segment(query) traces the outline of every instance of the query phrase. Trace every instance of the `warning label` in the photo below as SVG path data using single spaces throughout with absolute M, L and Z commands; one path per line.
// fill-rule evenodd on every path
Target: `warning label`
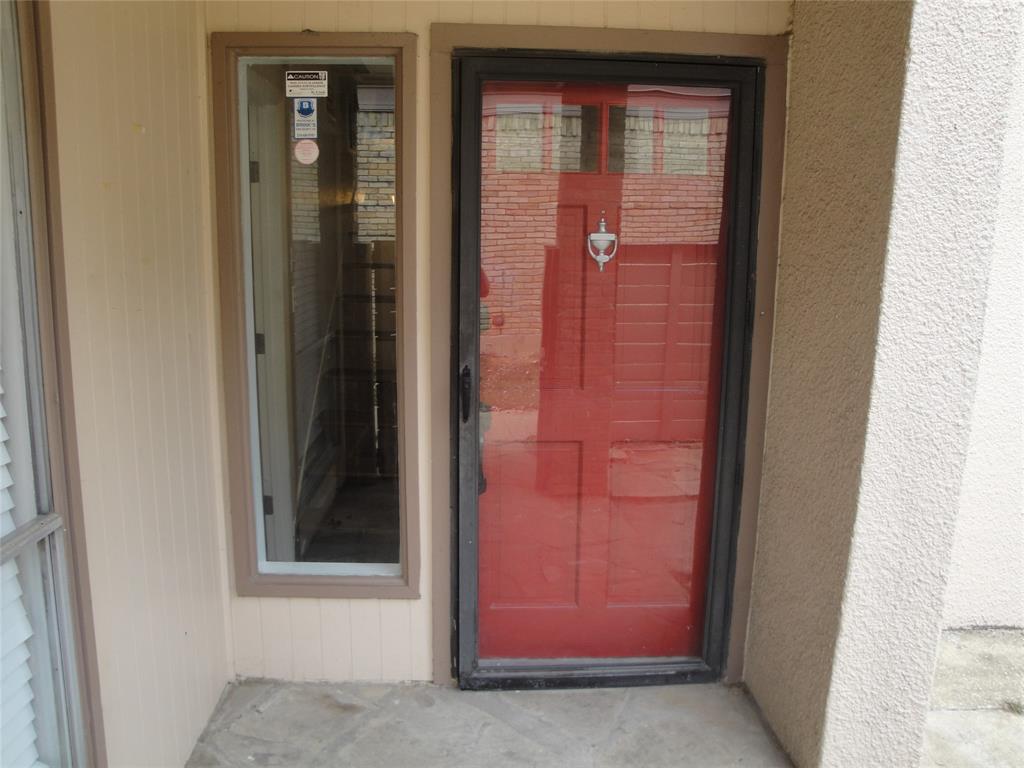
M 326 98 L 328 94 L 328 71 L 286 71 L 285 75 L 286 97 L 293 98 Z

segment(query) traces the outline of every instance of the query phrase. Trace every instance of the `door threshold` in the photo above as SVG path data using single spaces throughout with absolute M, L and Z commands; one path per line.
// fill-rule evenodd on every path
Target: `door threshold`
M 621 687 L 715 682 L 719 678 L 702 659 L 693 657 L 658 657 L 654 658 L 593 658 L 544 660 L 511 658 L 479 660 L 472 670 L 459 676 L 459 687 L 465 690 L 528 690 L 607 687 Z

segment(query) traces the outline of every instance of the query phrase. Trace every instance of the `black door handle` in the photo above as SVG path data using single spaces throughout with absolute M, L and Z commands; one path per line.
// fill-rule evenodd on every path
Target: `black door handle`
M 460 380 L 461 410 L 462 422 L 466 423 L 469 419 L 472 396 L 472 374 L 469 366 L 465 365 L 461 371 Z

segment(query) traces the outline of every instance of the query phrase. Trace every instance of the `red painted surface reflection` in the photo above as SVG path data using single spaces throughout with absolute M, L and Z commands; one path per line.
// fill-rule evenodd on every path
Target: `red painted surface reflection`
M 686 657 L 700 654 L 712 508 L 725 253 L 723 204 L 730 94 L 720 89 L 638 85 L 607 86 L 493 82 L 484 87 L 482 134 L 481 462 L 479 600 L 480 658 Z M 602 211 L 621 244 L 603 273 L 586 252 L 586 234 L 595 231 Z

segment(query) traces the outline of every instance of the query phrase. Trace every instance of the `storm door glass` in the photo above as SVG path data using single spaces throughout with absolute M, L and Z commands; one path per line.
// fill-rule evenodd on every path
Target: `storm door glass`
M 501 81 L 484 83 L 481 134 L 480 291 L 479 658 L 566 659 L 699 656 L 701 651 L 713 503 L 724 299 L 726 158 L 730 118 L 730 91 L 717 88 Z
M 398 380 L 397 376 L 396 141 L 395 61 L 390 55 L 316 59 L 298 57 L 242 58 L 239 66 L 241 143 L 245 255 L 254 488 L 259 570 L 264 573 L 330 575 L 400 575 Z

